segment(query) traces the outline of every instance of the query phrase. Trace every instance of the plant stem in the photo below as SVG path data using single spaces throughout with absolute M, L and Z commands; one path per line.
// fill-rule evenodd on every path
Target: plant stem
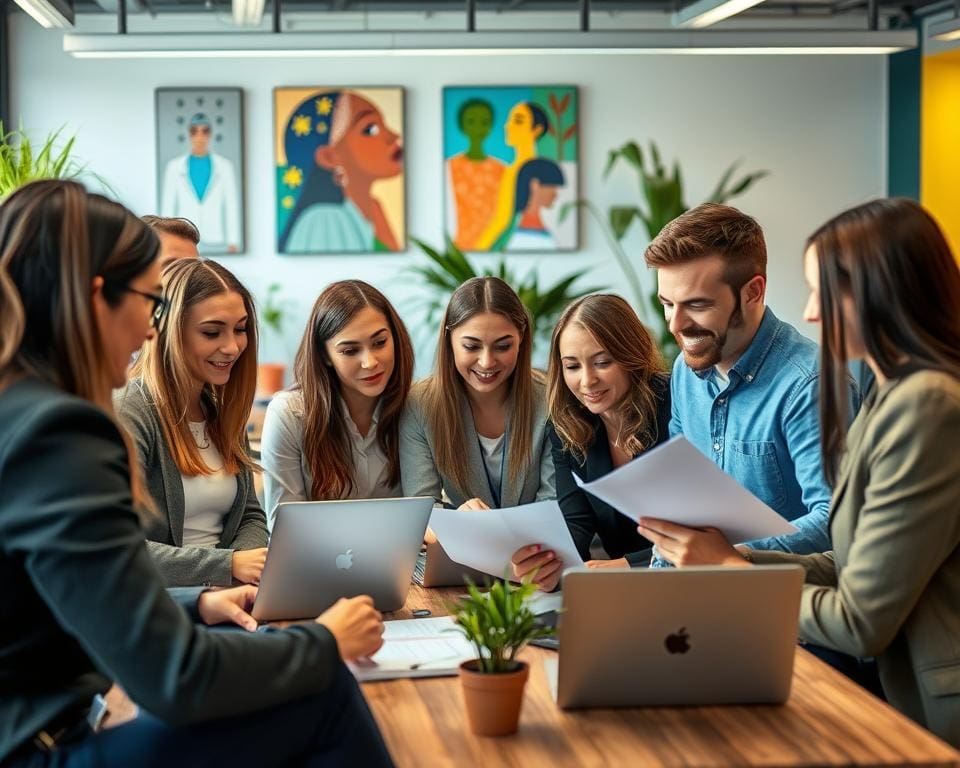
M 633 294 L 640 316 L 645 324 L 652 327 L 650 315 L 641 280 L 620 243 L 613 234 L 604 218 L 594 204 L 588 201 L 584 201 L 584 205 L 598 223 L 625 276 Z

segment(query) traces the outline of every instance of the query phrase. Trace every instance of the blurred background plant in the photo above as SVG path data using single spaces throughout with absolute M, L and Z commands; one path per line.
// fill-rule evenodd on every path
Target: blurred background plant
M 584 198 L 568 204 L 560 212 L 561 221 L 576 207 L 584 208 L 599 224 L 610 249 L 624 274 L 640 317 L 652 330 L 667 364 L 672 364 L 679 352 L 676 341 L 665 324 L 655 284 L 651 289 L 645 288 L 639 269 L 625 251 L 623 241 L 635 222 L 641 222 L 650 243 L 668 223 L 690 209 L 684 199 L 683 179 L 678 161 L 674 161 L 669 173 L 663 162 L 657 144 L 651 140 L 646 155 L 636 141 L 628 141 L 620 147 L 609 151 L 604 176 L 606 180 L 621 160 L 636 172 L 640 204 L 609 206 L 605 216 L 596 205 Z M 705 202 L 725 203 L 746 192 L 758 181 L 769 175 L 768 171 L 756 171 L 735 177 L 740 160 L 728 167 Z M 637 259 L 642 265 L 642 255 Z
M 59 146 L 62 127 L 49 135 L 37 146 L 22 128 L 8 132 L 0 121 L 0 199 L 14 190 L 32 181 L 50 178 L 80 180 L 91 177 L 113 195 L 113 190 L 101 177 L 90 171 L 72 156 L 76 136 L 70 136 Z

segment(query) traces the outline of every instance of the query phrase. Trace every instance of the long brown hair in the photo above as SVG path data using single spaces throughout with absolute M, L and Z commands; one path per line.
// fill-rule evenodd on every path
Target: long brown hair
M 502 315 L 517 329 L 520 338 L 516 366 L 510 380 L 509 401 L 513 405 L 509 419 L 508 478 L 514 484 L 521 472 L 526 470 L 533 454 L 533 424 L 536 407 L 532 366 L 532 330 L 529 316 L 515 291 L 504 281 L 495 277 L 476 277 L 466 281 L 451 295 L 440 329 L 434 373 L 422 382 L 424 407 L 429 426 L 434 437 L 437 469 L 452 480 L 459 489 L 467 489 L 469 482 L 469 468 L 464 460 L 464 447 L 467 443 L 466 429 L 461 417 L 461 399 L 467 396 L 462 378 L 456 369 L 452 345 L 452 331 L 478 314 L 490 312 Z
M 819 260 L 820 314 L 822 327 L 820 412 L 821 416 L 821 443 L 826 476 L 831 484 L 835 484 L 849 413 L 843 312 L 841 303 L 844 297 L 852 298 L 856 327 L 868 355 L 886 378 L 900 378 L 916 370 L 931 369 L 947 372 L 960 378 L 960 270 L 938 225 L 922 207 L 908 199 L 879 199 L 845 211 L 822 225 L 807 239 L 807 249 L 813 248 Z
M 362 309 L 369 307 L 381 312 L 387 321 L 394 343 L 394 368 L 386 387 L 380 397 L 380 415 L 377 430 L 377 442 L 388 459 L 388 482 L 394 486 L 400 479 L 399 442 L 399 422 L 411 384 L 414 366 L 414 353 L 408 332 L 392 304 L 379 290 L 361 280 L 346 280 L 330 284 L 316 300 L 295 359 L 294 388 L 302 392 L 304 403 L 303 449 L 312 477 L 311 497 L 316 500 L 341 498 L 355 487 L 354 467 L 346 418 L 341 407 L 341 384 L 335 370 L 328 364 L 325 343 L 343 329 Z
M 228 382 L 221 386 L 203 385 L 201 400 L 204 408 L 210 440 L 222 456 L 226 472 L 233 474 L 258 468 L 246 451 L 246 427 L 255 394 L 257 369 L 257 316 L 252 296 L 232 273 L 216 262 L 202 259 L 179 259 L 169 264 L 163 271 L 161 278 L 169 309 L 154 339 L 147 342 L 131 372 L 131 376 L 140 376 L 157 407 L 165 441 L 180 472 L 187 476 L 208 475 L 215 471 L 207 466 L 190 431 L 188 418 L 189 400 L 195 390 L 195 382 L 187 364 L 184 343 L 187 317 L 191 308 L 211 297 L 227 293 L 236 293 L 242 298 L 247 315 L 246 328 L 247 346 L 234 364 Z
M 22 375 L 38 379 L 92 402 L 115 419 L 111 395 L 110 364 L 97 327 L 91 297 L 92 280 L 97 276 L 104 278 L 102 295 L 109 306 L 120 304 L 131 281 L 147 270 L 158 256 L 159 240 L 151 230 L 124 207 L 100 195 L 88 193 L 81 184 L 67 181 L 35 181 L 12 193 L 0 206 L 0 388 Z M 137 473 L 136 451 L 125 430 L 120 429 L 129 455 L 132 499 L 142 508 L 154 508 Z
M 658 439 L 657 400 L 653 385 L 654 378 L 666 375 L 663 359 L 650 334 L 627 302 L 614 294 L 594 294 L 577 300 L 565 309 L 552 334 L 547 378 L 550 419 L 565 449 L 582 463 L 594 436 L 594 429 L 587 410 L 564 382 L 559 345 L 562 332 L 571 325 L 578 325 L 592 335 L 597 342 L 628 375 L 629 387 L 626 396 L 613 406 L 621 416 L 621 428 L 615 439 L 616 444 L 631 456 L 636 456 L 656 444 Z

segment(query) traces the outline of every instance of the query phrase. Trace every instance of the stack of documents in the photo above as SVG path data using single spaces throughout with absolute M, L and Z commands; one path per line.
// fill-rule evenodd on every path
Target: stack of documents
M 605 502 L 622 514 L 636 521 L 641 517 L 657 518 L 693 528 L 716 527 L 734 544 L 757 539 L 794 533 L 798 529 L 745 489 L 684 438 L 677 436 L 595 481 L 586 483 L 574 474 L 578 486 Z
M 458 510 L 435 508 L 430 519 L 430 527 L 436 534 L 444 550 L 452 561 L 500 578 L 509 572 L 512 554 L 521 547 L 532 544 L 541 544 L 544 550 L 553 550 L 566 567 L 583 565 L 556 500 L 549 500 L 510 508 L 482 510 Z
M 451 616 L 433 618 L 389 621 L 384 623 L 383 646 L 372 658 L 349 663 L 349 667 L 357 679 L 362 682 L 366 681 L 421 677 L 457 675 L 460 663 L 477 658 L 476 649 L 461 633 L 456 627 Z

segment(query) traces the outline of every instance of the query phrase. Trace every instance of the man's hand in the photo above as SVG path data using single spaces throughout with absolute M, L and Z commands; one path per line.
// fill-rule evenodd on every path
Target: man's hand
M 256 620 L 249 614 L 257 594 L 257 587 L 250 585 L 245 585 L 232 588 L 211 590 L 201 593 L 198 602 L 198 610 L 204 623 L 208 625 L 213 625 L 231 622 L 249 631 L 255 631 L 258 625 Z
M 521 580 L 536 570 L 532 583 L 545 592 L 549 592 L 556 588 L 562 575 L 563 561 L 557 558 L 556 553 L 551 550 L 543 551 L 541 544 L 533 544 L 521 548 L 514 552 L 511 558 L 511 567 L 514 578 Z
M 381 614 L 374 608 L 372 597 L 364 595 L 352 598 L 341 598 L 330 608 L 317 618 L 316 622 L 326 627 L 333 635 L 337 643 L 341 657 L 345 661 L 372 656 L 382 645 L 383 623 Z
M 746 567 L 750 565 L 716 528 L 692 528 L 653 518 L 641 517 L 638 532 L 656 545 L 656 549 L 660 556 L 679 567 L 698 565 L 719 565 L 733 567 Z
M 234 550 L 232 558 L 232 577 L 238 581 L 248 584 L 259 584 L 267 554 L 267 547 L 248 550 Z

